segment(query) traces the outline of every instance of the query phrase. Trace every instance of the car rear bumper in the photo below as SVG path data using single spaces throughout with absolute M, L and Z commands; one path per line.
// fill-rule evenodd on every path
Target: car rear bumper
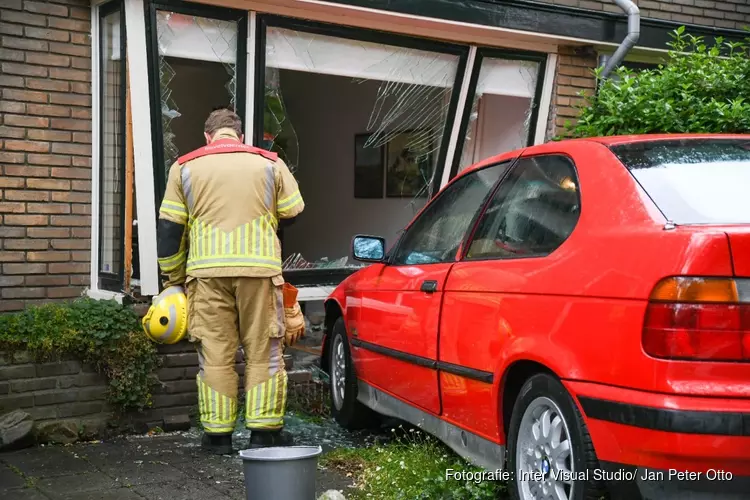
M 747 500 L 750 496 L 750 477 L 732 475 L 731 479 L 725 474 L 721 474 L 717 470 L 691 478 L 682 475 L 683 471 L 646 468 L 617 463 L 601 461 L 601 477 L 605 477 L 610 491 L 610 500 Z
M 565 381 L 567 388 L 578 400 L 598 457 L 602 462 L 610 464 L 627 464 L 638 468 L 636 473 L 638 488 L 645 498 L 669 499 L 674 494 L 694 493 L 688 498 L 748 498 L 750 480 L 750 400 L 680 396 L 650 393 L 584 382 Z M 744 497 L 728 496 L 735 487 L 744 493 Z M 655 474 L 646 474 L 649 469 Z M 615 470 L 624 469 L 618 465 Z M 720 497 L 710 495 L 720 493 Z

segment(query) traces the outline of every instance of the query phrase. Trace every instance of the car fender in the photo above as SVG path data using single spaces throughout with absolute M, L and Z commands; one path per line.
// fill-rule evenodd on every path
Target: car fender
M 512 340 L 504 346 L 496 367 L 493 379 L 497 382 L 493 391 L 501 405 L 503 395 L 507 381 L 508 374 L 513 366 L 520 362 L 528 362 L 535 363 L 561 380 L 577 378 L 579 360 L 571 350 L 557 350 L 550 352 L 549 345 L 545 343 L 543 337 L 521 337 Z
M 512 340 L 504 347 L 494 373 L 493 396 L 497 402 L 497 419 L 499 436 L 504 436 L 506 424 L 505 420 L 506 410 L 510 410 L 517 396 L 516 391 L 520 391 L 522 383 L 519 379 L 517 383 L 509 383 L 508 376 L 514 367 L 521 368 L 520 363 L 526 364 L 518 375 L 523 376 L 524 380 L 534 374 L 546 372 L 562 380 L 578 372 L 577 365 L 578 361 L 571 352 L 561 351 L 550 352 L 549 345 L 544 343 L 544 337 L 521 337 Z M 505 391 L 510 391 L 510 401 L 504 402 Z M 571 394 L 576 405 L 581 409 L 575 395 Z M 510 408 L 505 408 L 504 404 L 509 404 Z
M 330 340 L 333 326 L 336 319 L 340 316 L 346 319 L 346 307 L 345 294 L 343 287 L 339 286 L 334 290 L 324 302 L 325 317 L 324 324 L 325 326 L 322 340 L 321 357 L 320 367 L 324 372 L 328 373 L 330 346 Z
M 569 350 L 557 350 L 553 353 L 549 352 L 549 346 L 543 342 L 544 338 L 521 337 L 512 340 L 504 346 L 494 374 L 494 379 L 502 382 L 507 372 L 511 366 L 520 361 L 528 361 L 540 364 L 552 372 L 559 378 L 563 379 L 570 378 L 575 378 L 575 374 L 579 371 L 577 367 L 578 361 L 573 353 Z

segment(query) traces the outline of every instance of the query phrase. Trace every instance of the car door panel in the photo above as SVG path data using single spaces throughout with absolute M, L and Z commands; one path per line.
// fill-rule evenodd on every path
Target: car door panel
M 362 302 L 361 322 L 363 326 L 357 337 L 358 341 L 376 345 L 381 352 L 375 352 L 372 346 L 368 349 L 358 349 L 357 356 L 362 368 L 359 375 L 362 379 L 434 413 L 439 413 L 440 407 L 436 369 L 438 324 L 444 284 L 452 263 L 440 263 L 420 266 L 388 266 L 383 270 L 377 290 L 369 292 Z M 434 284 L 436 291 L 428 292 L 421 290 L 425 284 Z M 423 390 L 426 386 L 436 390 Z
M 492 440 L 500 440 L 497 405 L 496 388 L 493 371 L 504 341 L 503 335 L 490 335 L 489 332 L 497 332 L 501 322 L 498 296 L 494 294 L 478 294 L 453 291 L 444 294 L 440 331 L 439 358 L 441 362 L 462 367 L 468 374 L 451 373 L 441 366 L 440 383 L 443 413 L 444 417 L 457 425 L 467 428 Z M 447 283 L 452 284 L 459 282 L 451 276 Z M 480 381 L 470 376 L 485 377 Z M 492 382 L 485 381 L 492 376 Z M 466 265 L 459 262 L 456 266 Z
M 439 326 L 443 292 L 448 275 L 469 229 L 485 198 L 508 168 L 508 162 L 502 162 L 470 173 L 456 180 L 438 195 L 421 213 L 407 230 L 380 274 L 376 289 L 364 291 L 362 297 L 359 328 L 352 342 L 357 352 L 358 375 L 361 379 L 436 415 L 441 412 L 437 364 Z
M 440 329 L 438 366 L 446 363 L 462 367 L 464 373 L 452 374 L 457 378 L 443 380 L 441 371 L 441 391 L 443 414 L 456 423 L 503 442 L 502 417 L 500 412 L 502 376 L 499 369 L 511 345 L 518 349 L 518 327 L 525 331 L 555 332 L 551 319 L 566 317 L 564 306 L 568 299 L 531 294 L 524 288 L 530 276 L 555 268 L 556 258 L 549 255 L 566 255 L 561 247 L 577 223 L 580 206 L 574 167 L 571 161 L 563 156 L 533 160 L 522 159 L 496 189 L 475 229 L 463 260 L 455 264 L 446 283 Z M 528 345 L 523 350 L 533 353 L 539 347 Z

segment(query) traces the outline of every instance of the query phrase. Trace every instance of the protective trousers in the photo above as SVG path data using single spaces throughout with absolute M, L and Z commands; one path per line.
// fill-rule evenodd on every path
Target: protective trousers
M 206 433 L 215 434 L 231 433 L 234 429 L 238 410 L 238 392 L 239 378 L 234 366 L 239 344 L 243 346 L 245 360 L 246 428 L 260 430 L 274 430 L 282 427 L 287 395 L 287 376 L 282 355 L 285 329 L 282 288 L 283 280 L 280 276 L 272 278 L 237 277 L 233 278 L 196 278 L 188 283 L 188 320 L 190 340 L 196 342 L 200 366 L 197 379 L 200 419 Z

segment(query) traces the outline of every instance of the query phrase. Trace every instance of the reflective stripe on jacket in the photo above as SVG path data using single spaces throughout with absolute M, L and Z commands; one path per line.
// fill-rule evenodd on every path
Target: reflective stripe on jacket
M 273 153 L 242 144 L 233 132 L 221 129 L 212 143 L 182 157 L 170 169 L 166 192 L 160 208 L 159 241 L 159 263 L 161 270 L 169 276 L 170 281 L 177 281 L 187 276 L 203 277 L 246 276 L 268 277 L 281 274 L 281 248 L 276 234 L 279 219 L 293 218 L 303 211 L 304 203 L 296 181 L 283 161 Z M 181 234 L 173 227 L 183 227 Z

